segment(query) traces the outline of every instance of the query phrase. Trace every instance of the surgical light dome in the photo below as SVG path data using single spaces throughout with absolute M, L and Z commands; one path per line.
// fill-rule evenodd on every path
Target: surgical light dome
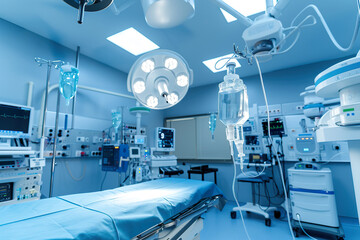
M 130 70 L 127 83 L 128 91 L 133 93 L 137 100 L 143 105 L 152 109 L 165 109 L 174 106 L 183 99 L 192 83 L 193 77 L 193 71 L 189 68 L 188 64 L 182 56 L 175 52 L 168 50 L 159 49 L 152 51 L 141 56 L 133 65 Z
M 169 28 L 177 26 L 181 24 L 188 19 L 192 18 L 194 16 L 195 10 L 194 0 L 141 0 L 143 8 L 146 21 L 149 26 L 156 28 Z

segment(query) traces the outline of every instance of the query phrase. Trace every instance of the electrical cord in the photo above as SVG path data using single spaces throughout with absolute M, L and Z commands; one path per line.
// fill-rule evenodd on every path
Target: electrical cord
M 286 206 L 288 224 L 292 239 L 296 239 L 295 238 L 291 224 L 289 209 L 288 199 L 288 195 L 286 189 L 284 176 L 282 168 L 281 163 L 277 155 L 275 153 L 275 157 L 278 163 L 281 179 L 283 186 L 285 197 L 285 208 Z M 268 137 L 273 148 L 273 141 L 271 136 L 270 127 L 270 121 L 269 106 L 268 104 L 266 92 L 263 79 L 261 70 L 259 62 L 256 56 L 254 56 L 259 72 L 262 89 L 266 106 L 267 115 L 268 121 L 267 120 L 268 126 Z
M 296 216 L 297 216 L 300 227 L 305 234 L 311 239 L 313 240 L 317 240 L 317 239 L 309 235 L 304 229 L 301 222 L 301 218 L 299 213 L 297 213 Z
M 320 20 L 326 31 L 330 39 L 335 46 L 335 47 L 344 52 L 350 50 L 353 46 L 357 37 L 359 29 L 360 19 L 360 13 L 359 0 L 356 1 L 357 7 L 358 14 L 357 12 L 355 27 L 351 41 L 348 47 L 342 47 L 337 41 L 333 35 L 324 18 L 320 11 L 315 5 L 311 4 L 305 7 L 293 20 L 291 24 L 292 25 L 293 25 L 297 18 L 305 11 L 310 8 L 312 8 L 316 13 L 320 19 Z
M 106 171 L 102 181 L 101 183 L 100 190 L 101 192 L 103 188 L 103 185 L 107 176 L 108 171 Z
M 82 163 L 84 167 L 83 166 L 83 170 L 81 176 L 78 178 L 74 177 L 74 176 L 71 171 L 68 165 L 68 163 L 66 159 L 65 162 L 65 166 L 71 178 L 75 181 L 80 181 L 84 179 L 86 172 L 86 165 L 83 163 Z

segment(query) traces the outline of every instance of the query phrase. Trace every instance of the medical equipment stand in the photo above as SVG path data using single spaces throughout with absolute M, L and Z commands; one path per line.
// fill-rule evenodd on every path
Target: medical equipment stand
M 341 223 L 338 224 L 340 224 L 338 228 L 336 228 L 325 226 L 314 224 L 309 223 L 301 222 L 301 226 L 300 223 L 296 220 L 292 219 L 292 226 L 294 231 L 295 237 L 299 237 L 302 231 L 301 227 L 306 230 L 320 232 L 325 233 L 331 235 L 335 235 L 337 239 L 338 240 L 344 240 L 345 236 L 344 230 L 343 229 Z
M 256 177 L 246 177 L 246 176 L 238 178 L 237 179 L 238 182 L 247 182 L 251 183 L 252 193 L 252 203 L 249 202 L 239 208 L 240 207 L 234 207 L 231 213 L 231 218 L 234 219 L 236 218 L 236 212 L 239 211 L 245 211 L 248 213 L 253 213 L 257 214 L 262 215 L 265 217 L 265 225 L 270 227 L 271 225 L 271 221 L 270 216 L 268 212 L 274 211 L 275 218 L 279 218 L 280 216 L 280 212 L 279 212 L 277 207 L 268 207 L 262 206 L 256 203 L 255 184 L 259 184 L 269 182 L 270 179 L 263 173 Z
M 35 58 L 35 61 L 40 65 L 38 66 L 42 66 L 42 64 L 47 64 L 47 75 L 46 82 L 45 99 L 45 103 L 43 111 L 43 117 L 41 125 L 41 131 L 40 152 L 40 158 L 44 157 L 45 132 L 46 114 L 47 110 L 48 96 L 50 79 L 52 66 L 54 66 L 56 70 L 57 69 L 63 65 L 65 63 L 63 61 L 59 60 L 52 61 L 39 58 Z M 58 127 L 58 123 L 60 104 L 60 92 L 58 88 L 57 103 L 56 114 L 55 129 L 54 140 L 53 149 L 53 153 L 51 171 L 50 186 L 49 193 L 49 197 L 53 196 L 52 195 L 54 177 L 56 152 L 56 146 Z

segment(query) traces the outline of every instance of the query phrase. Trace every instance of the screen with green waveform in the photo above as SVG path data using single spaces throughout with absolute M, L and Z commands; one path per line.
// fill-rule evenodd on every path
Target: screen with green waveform
M 0 132 L 11 132 L 18 133 L 16 132 L 25 133 L 29 133 L 30 116 L 31 110 L 30 108 L 26 108 L 22 107 L 0 104 Z

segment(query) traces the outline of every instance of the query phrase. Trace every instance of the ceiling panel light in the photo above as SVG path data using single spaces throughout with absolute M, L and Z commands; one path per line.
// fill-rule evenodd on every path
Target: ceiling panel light
M 106 39 L 108 40 L 129 52 L 136 56 L 146 52 L 148 52 L 159 48 L 159 46 L 157 45 L 149 39 L 147 38 L 135 29 L 131 27 L 123 31 L 109 37 Z
M 221 8 L 220 9 L 225 18 L 228 23 L 232 22 L 237 20 L 237 18 L 236 18 L 232 15 L 227 12 Z
M 226 64 L 229 59 L 229 58 L 233 56 L 233 54 L 230 54 L 226 55 L 211 59 L 203 61 L 203 64 L 209 68 L 212 72 L 217 73 L 215 72 L 225 71 L 226 69 Z M 236 68 L 241 67 L 241 66 L 237 60 L 235 59 L 233 59 L 229 62 L 234 62 L 236 66 Z M 217 69 L 216 70 L 215 65 L 216 63 L 216 67 L 219 68 L 221 67 L 221 69 Z M 220 60 L 221 59 L 223 60 Z
M 245 16 L 249 16 L 260 12 L 264 12 L 266 9 L 266 1 L 264 0 L 250 0 L 252 1 L 246 0 L 223 0 L 224 4 L 225 3 L 240 13 Z M 274 7 L 277 1 L 275 0 L 274 1 Z

